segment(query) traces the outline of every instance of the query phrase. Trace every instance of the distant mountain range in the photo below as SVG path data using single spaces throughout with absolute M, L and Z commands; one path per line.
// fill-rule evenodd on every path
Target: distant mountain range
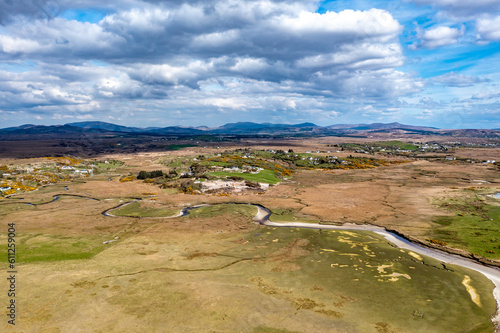
M 384 123 L 362 124 L 345 124 L 333 125 L 327 126 L 327 128 L 334 129 L 341 129 L 362 130 L 371 130 L 392 129 L 415 130 L 438 130 L 438 128 L 432 127 L 427 127 L 407 125 L 402 124 L 395 122 L 393 123 Z
M 402 131 L 412 134 L 418 134 L 455 135 L 452 133 L 467 133 L 473 135 L 477 134 L 482 136 L 494 130 L 442 130 L 432 127 L 415 126 L 396 123 L 346 124 L 319 126 L 313 123 L 289 124 L 278 124 L 245 122 L 229 123 L 219 127 L 209 128 L 205 126 L 195 127 L 172 126 L 168 127 L 152 127 L 144 128 L 123 126 L 105 122 L 92 121 L 90 122 L 75 122 L 62 125 L 45 126 L 28 124 L 15 127 L 0 129 L 0 135 L 12 135 L 57 134 L 114 133 L 147 134 L 156 135 L 279 135 L 302 136 L 331 135 L 356 135 L 356 133 L 375 132 L 393 132 Z
M 89 128 L 73 126 L 67 124 L 65 125 L 54 125 L 48 126 L 27 124 L 16 127 L 12 127 L 0 129 L 0 134 L 8 134 L 12 135 L 21 134 L 61 134 L 84 133 L 97 133 L 108 132 L 104 129 L 94 128 Z

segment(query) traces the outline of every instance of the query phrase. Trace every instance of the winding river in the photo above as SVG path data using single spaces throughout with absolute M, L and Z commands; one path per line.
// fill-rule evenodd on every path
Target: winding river
M 466 258 L 435 249 L 425 247 L 411 242 L 393 233 L 386 230 L 385 228 L 372 225 L 361 225 L 348 223 L 341 225 L 325 225 L 316 223 L 294 222 L 273 222 L 268 219 L 272 213 L 269 209 L 257 204 L 246 203 L 249 205 L 256 207 L 258 211 L 253 220 L 262 225 L 273 227 L 286 227 L 331 230 L 343 230 L 368 231 L 376 233 L 382 236 L 388 241 L 392 243 L 399 248 L 406 249 L 435 259 L 445 263 L 461 266 L 481 273 L 493 282 L 495 286 L 493 294 L 497 304 L 497 312 L 492 317 L 496 332 L 500 332 L 500 269 L 495 267 L 487 266 Z M 208 206 L 209 204 L 200 205 L 182 208 L 179 213 L 173 216 L 165 217 L 141 217 L 144 218 L 174 218 L 188 215 L 190 210 Z M 140 200 L 136 199 L 112 208 L 102 213 L 104 216 L 117 217 L 109 212 Z M 230 203 L 233 204 L 244 204 L 242 203 Z

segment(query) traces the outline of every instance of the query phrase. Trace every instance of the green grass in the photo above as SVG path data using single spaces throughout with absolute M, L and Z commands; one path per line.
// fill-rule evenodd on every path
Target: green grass
M 209 175 L 223 178 L 227 176 L 236 176 L 241 177 L 246 180 L 257 182 L 262 182 L 270 184 L 275 184 L 282 181 L 275 176 L 275 172 L 270 170 L 261 170 L 258 174 L 244 173 L 225 172 L 221 171 L 213 172 L 209 173 Z
M 298 310 L 308 309 L 310 316 L 327 313 L 338 317 L 337 322 L 343 320 L 360 326 L 352 331 L 378 331 L 373 329 L 375 325 L 394 328 L 386 332 L 398 331 L 413 332 L 493 332 L 493 327 L 489 317 L 495 312 L 496 304 L 491 292 L 493 284 L 481 274 L 460 267 L 449 265 L 450 270 L 445 270 L 439 261 L 424 256 L 424 264 L 406 251 L 395 248 L 381 236 L 368 232 L 323 231 L 291 228 L 264 228 L 246 238 L 247 242 L 239 253 L 235 248 L 226 252 L 232 255 L 244 255 L 248 252 L 257 257 L 265 256 L 271 259 L 252 266 L 254 275 L 261 291 L 277 299 L 285 300 Z M 465 275 L 469 276 L 481 299 L 482 307 L 475 305 L 462 282 Z M 281 271 L 279 266 L 295 264 L 301 269 Z M 308 241 L 298 250 L 292 249 L 299 238 Z M 403 274 L 409 278 L 399 276 L 397 281 L 389 281 L 392 273 Z M 378 271 L 382 265 L 387 265 L 384 272 Z M 423 313 L 424 317 L 415 316 L 414 313 Z
M 10 203 L 5 199 L 4 199 L 0 201 L 0 216 L 7 215 L 14 212 L 24 210 L 30 210 L 35 209 L 35 206 L 27 205 L 22 203 L 23 201 L 16 202 L 14 203 Z
M 141 202 L 134 202 L 124 206 L 118 209 L 111 211 L 110 213 L 117 216 L 143 217 L 168 217 L 177 214 L 179 211 L 179 209 L 165 208 L 149 208 L 141 207 Z
M 193 210 L 191 210 L 187 218 L 193 219 L 200 218 L 208 218 L 222 215 L 227 214 L 235 214 L 242 215 L 249 218 L 249 222 L 254 217 L 257 212 L 256 208 L 252 206 L 243 204 L 221 204 L 219 205 L 203 207 Z
M 392 141 L 385 141 L 369 143 L 364 144 L 350 143 L 340 144 L 344 149 L 355 150 L 363 150 L 371 148 L 378 150 L 378 148 L 388 148 L 393 149 L 395 148 L 403 150 L 417 150 L 420 148 L 413 144 L 395 140 Z
M 186 158 L 172 157 L 168 157 L 170 158 L 165 158 L 160 161 L 160 163 L 170 168 L 176 168 L 187 167 L 192 164 L 192 161 Z
M 16 256 L 16 261 L 20 263 L 45 262 L 67 260 L 88 259 L 105 249 L 106 245 L 102 244 L 103 241 L 108 240 L 101 237 L 68 237 L 64 236 L 36 234 L 24 235 L 17 235 Z
M 434 230 L 431 238 L 444 242 L 449 246 L 465 250 L 472 253 L 491 259 L 500 259 L 500 208 L 495 201 L 483 197 L 484 193 L 476 194 L 474 191 L 466 190 L 462 190 L 463 196 L 451 198 L 436 201 L 435 204 L 451 213 L 451 216 L 441 216 L 437 217 L 432 221 L 438 224 Z
M 297 212 L 290 209 L 271 209 L 272 213 L 272 214 L 269 219 L 274 222 L 305 222 L 318 223 L 321 221 L 320 220 L 312 218 L 313 217 L 307 215 L 301 214 Z
M 210 161 L 203 161 L 199 163 L 202 165 L 215 166 L 220 166 L 225 167 L 230 166 L 233 164 L 228 162 Z
M 366 147 L 365 145 L 353 143 L 344 143 L 346 144 L 341 144 L 341 147 L 345 149 L 352 150 L 365 149 Z
M 100 162 L 96 164 L 99 170 L 102 171 L 106 171 L 113 170 L 125 164 L 125 163 L 120 161 L 114 160 L 110 160 L 112 161 L 108 161 L 109 163 Z
M 466 250 L 472 253 L 488 258 L 496 259 L 500 258 L 500 207 L 485 205 L 480 214 L 463 211 L 452 216 L 444 216 L 436 218 L 434 222 L 442 225 L 434 230 L 435 235 L 435 239 L 445 242 L 450 246 Z
M 174 194 L 178 193 L 178 190 L 175 188 L 168 188 L 160 190 L 164 193 L 169 194 Z
M 413 144 L 395 140 L 391 141 L 375 142 L 369 145 L 373 147 L 378 147 L 389 148 L 396 147 L 403 150 L 415 150 L 419 149 L 419 147 Z

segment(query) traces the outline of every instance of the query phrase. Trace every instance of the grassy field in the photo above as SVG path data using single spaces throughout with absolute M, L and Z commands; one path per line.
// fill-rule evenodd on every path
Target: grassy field
M 429 330 L 435 332 L 489 332 L 493 329 L 488 316 L 496 308 L 490 293 L 491 283 L 479 274 L 456 267 L 451 267 L 446 271 L 438 261 L 394 248 L 379 236 L 368 232 L 328 231 L 277 228 L 277 229 L 266 228 L 258 235 L 247 238 L 251 245 L 260 246 L 267 243 L 266 253 L 278 254 L 277 260 L 270 260 L 265 263 L 268 272 L 280 272 L 280 277 L 261 271 L 262 276 L 256 280 L 263 292 L 286 300 L 298 309 L 307 309 L 312 312 L 340 319 L 357 317 L 372 321 L 373 326 L 388 327 L 395 331 L 417 332 Z M 464 275 L 471 276 L 477 291 L 483 290 L 481 308 L 473 303 L 463 284 Z M 369 331 L 369 327 L 360 324 L 359 331 Z
M 270 221 L 277 222 L 283 221 L 284 222 L 293 222 L 297 221 L 304 222 L 319 223 L 320 221 L 319 219 L 315 219 L 309 215 L 301 214 L 291 209 L 271 209 L 272 214 L 269 219 Z
M 257 212 L 256 208 L 252 206 L 243 204 L 223 204 L 219 205 L 203 207 L 193 210 L 191 210 L 189 215 L 185 217 L 190 219 L 205 218 L 211 218 L 226 214 L 229 214 L 246 217 L 250 220 L 254 217 Z
M 73 327 L 84 327 L 90 331 L 156 331 L 165 325 L 175 332 L 210 331 L 271 332 L 493 332 L 489 317 L 495 310 L 491 282 L 478 273 L 451 266 L 444 269 L 439 262 L 394 248 L 381 237 L 368 232 L 322 231 L 291 228 L 273 228 L 253 226 L 247 231 L 216 232 L 221 220 L 243 223 L 246 217 L 237 212 L 244 207 L 244 215 L 251 215 L 244 205 L 223 205 L 216 211 L 205 208 L 192 220 L 210 223 L 204 231 L 184 229 L 193 223 L 181 224 L 182 228 L 163 223 L 155 223 L 145 232 L 111 246 L 98 256 L 86 260 L 23 265 L 25 286 L 19 300 L 32 311 L 21 313 L 20 328 L 27 332 L 39 331 L 39 327 L 69 331 Z M 464 283 L 464 279 L 470 288 L 480 303 L 474 303 Z M 44 307 L 34 306 L 43 301 Z
M 119 216 L 142 217 L 169 217 L 174 215 L 178 213 L 180 209 L 172 208 L 158 208 L 144 207 L 142 203 L 140 201 L 136 202 L 133 202 L 111 212 L 114 215 Z
M 18 263 L 46 262 L 82 259 L 89 259 L 104 249 L 103 241 L 107 240 L 105 236 L 81 237 L 76 237 L 56 235 L 44 234 L 24 234 L 18 238 L 17 249 L 18 253 L 17 260 Z
M 225 172 L 221 171 L 213 172 L 210 173 L 211 176 L 219 177 L 234 176 L 241 177 L 246 180 L 257 182 L 262 182 L 271 184 L 275 184 L 282 181 L 275 176 L 275 172 L 270 170 L 261 170 L 258 174 L 244 173 Z
M 379 148 L 389 149 L 412 150 L 417 150 L 420 148 L 413 144 L 396 140 L 390 141 L 384 141 L 369 143 L 363 143 L 365 144 L 357 143 L 350 143 L 340 144 L 345 149 L 354 150 L 361 149 L 376 148 L 377 152 Z
M 115 160 L 110 160 L 112 161 L 108 161 L 108 163 L 100 162 L 97 163 L 98 170 L 101 172 L 108 171 L 116 169 L 125 164 L 121 161 Z
M 498 222 L 500 221 L 500 206 L 487 203 L 485 200 L 474 194 L 467 193 L 465 196 L 454 197 L 439 201 L 437 204 L 453 214 L 452 216 L 444 216 L 438 217 L 433 221 L 441 226 L 434 230 L 435 236 L 434 238 L 445 243 L 450 246 L 466 250 L 472 253 L 480 255 L 487 258 L 500 259 L 500 226 Z
M 388 148 L 396 147 L 403 150 L 415 150 L 419 149 L 419 147 L 413 144 L 405 142 L 394 140 L 395 141 L 391 141 L 375 142 L 370 145 L 379 147 Z
M 8 202 L 10 201 L 3 199 L 5 200 L 0 201 L 0 216 L 4 216 L 12 213 L 15 212 L 35 209 L 35 207 L 30 205 L 24 204 L 21 202 Z

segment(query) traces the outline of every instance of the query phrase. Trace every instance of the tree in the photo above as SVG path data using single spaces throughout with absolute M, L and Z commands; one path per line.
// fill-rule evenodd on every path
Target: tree
M 137 179 L 144 179 L 149 178 L 148 176 L 148 172 L 144 171 L 140 171 L 137 177 Z
M 157 178 L 163 176 L 163 171 L 159 170 L 156 170 L 149 172 L 141 170 L 136 178 L 139 179 Z

